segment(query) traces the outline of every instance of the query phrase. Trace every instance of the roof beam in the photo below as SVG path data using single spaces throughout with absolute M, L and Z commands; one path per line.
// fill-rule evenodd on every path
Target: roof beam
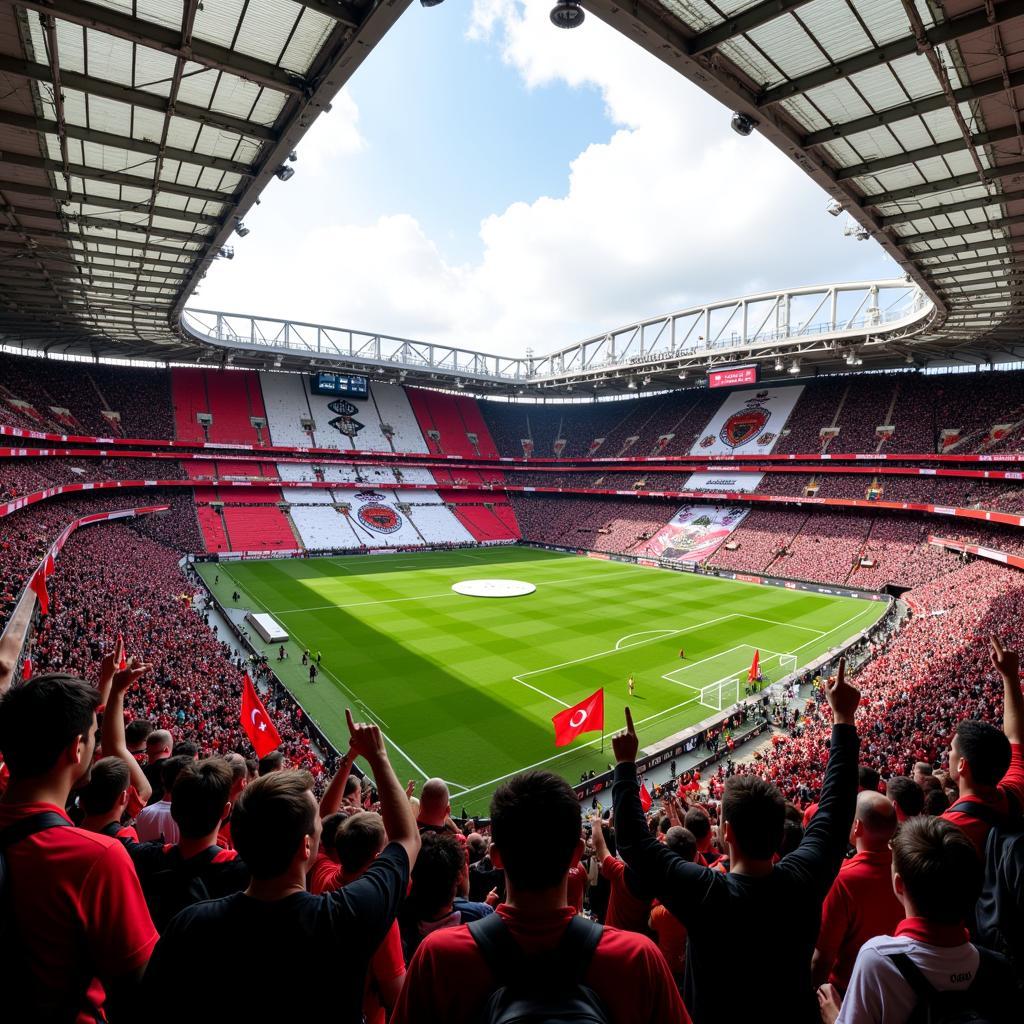
M 876 206 L 922 195 L 932 195 L 967 186 L 975 186 L 979 184 L 977 173 L 973 171 L 947 178 L 880 193 L 865 196 L 861 206 Z M 987 170 L 987 181 L 989 182 L 1024 174 L 1024 160 L 1013 163 L 994 166 Z
M 78 223 L 118 232 L 145 234 L 147 229 L 146 224 L 137 224 L 127 221 L 108 220 L 100 216 L 88 214 L 62 214 L 51 210 L 9 206 L 0 206 L 0 210 L 9 210 L 22 217 L 52 221 Z M 164 237 L 197 244 L 201 244 L 208 241 L 210 237 L 209 233 L 193 232 L 193 233 L 160 227 L 153 229 L 153 234 Z M 117 239 L 110 239 L 107 244 L 117 244 Z M 148 241 L 142 248 L 149 248 Z
M 876 48 L 852 56 L 823 68 L 795 78 L 788 82 L 762 93 L 757 102 L 759 106 L 767 106 L 806 92 L 816 87 L 847 78 L 859 72 L 873 68 L 919 52 L 919 42 L 915 35 L 910 34 Z M 1004 2 L 981 8 L 969 14 L 942 22 L 926 30 L 925 36 L 929 45 L 934 46 L 953 41 L 1021 16 L 1024 12 L 1024 2 L 1020 0 L 1004 0 Z
M 914 116 L 949 108 L 949 100 L 943 91 L 808 134 L 801 141 L 802 147 L 809 148 L 865 131 L 904 120 Z M 964 103 L 1024 86 L 1024 68 L 1002 76 L 996 76 L 952 90 L 952 97 L 956 103 Z M 961 138 L 960 149 L 965 148 Z
M 980 209 L 988 206 L 1001 205 L 1015 201 L 1024 200 L 1024 190 L 1014 192 L 1000 193 L 949 204 L 923 208 L 915 211 L 907 211 L 891 215 L 878 217 L 878 223 L 882 226 L 886 226 L 933 217 L 942 216 L 952 213 Z
M 202 40 L 193 40 L 190 47 L 183 47 L 179 31 L 82 0 L 19 0 L 20 6 L 47 14 L 127 40 L 131 42 L 200 64 L 253 82 L 273 90 L 295 96 L 302 96 L 307 84 L 301 76 L 269 63 Z
M 716 48 L 723 43 L 771 21 L 788 11 L 794 10 L 809 2 L 809 0 L 766 0 L 734 16 L 729 17 L 722 23 L 699 33 L 688 43 L 687 51 L 690 56 L 695 56 Z
M 932 145 L 855 165 L 839 168 L 836 174 L 836 181 L 847 180 L 851 178 L 867 176 L 883 171 L 907 166 L 914 163 L 939 156 L 963 152 L 965 147 L 963 140 L 958 138 L 947 142 Z M 999 129 L 973 134 L 971 138 L 971 146 L 978 147 L 1017 138 L 1018 133 L 1015 126 L 1009 126 Z
M 154 143 L 112 133 L 102 132 L 80 125 L 66 124 L 65 129 L 67 137 L 95 144 L 158 157 L 161 148 Z M 176 148 L 166 148 L 165 155 L 169 158 L 188 164 L 211 168 L 243 176 L 251 176 L 254 172 L 248 164 Z M 0 109 L 0 123 L 32 132 L 60 135 L 60 126 L 58 122 Z
M 49 239 L 108 246 L 145 253 L 154 252 L 177 256 L 185 255 L 191 257 L 185 266 L 190 269 L 200 252 L 183 251 L 181 247 L 167 246 L 155 243 L 142 243 L 126 240 L 82 233 L 75 231 L 52 231 L 34 227 L 28 227 L 22 232 L 0 224 L 0 245 L 7 236 L 20 239 L 23 234 L 33 238 Z M 97 255 L 114 255 L 109 253 L 98 252 Z M 19 245 L 24 248 L 24 243 L 20 240 Z
M 141 202 L 132 202 L 100 196 L 79 193 L 61 194 L 60 198 L 63 203 L 95 205 L 128 212 L 144 212 L 145 203 Z M 194 213 L 170 207 L 154 207 L 155 215 L 179 219 L 187 222 L 210 225 L 219 225 L 219 219 L 209 215 Z M 53 198 L 53 190 L 40 186 L 30 185 L 14 181 L 0 180 L 0 190 L 19 194 L 44 198 Z
M 152 273 L 162 270 L 166 271 L 175 270 L 180 274 L 169 274 L 165 276 L 178 278 L 187 271 L 189 264 L 132 256 L 125 256 L 109 253 L 98 253 L 94 251 L 65 248 L 41 249 L 37 247 L 34 251 L 37 257 L 45 261 L 81 265 L 87 271 L 93 268 L 101 268 L 118 271 L 117 263 L 126 263 L 136 266 L 156 268 Z M 22 256 L 21 251 L 14 257 L 7 257 L 2 250 L 25 250 L 24 244 L 16 244 L 0 237 L 0 267 L 7 265 L 14 265 L 14 260 Z
M 167 98 L 156 93 L 60 68 L 60 79 L 63 86 L 94 96 L 105 98 L 166 114 L 169 108 Z M 173 115 L 217 129 L 229 131 L 264 141 L 276 141 L 277 133 L 270 127 L 180 101 L 174 103 Z M 52 83 L 53 79 L 50 68 L 43 64 L 0 55 L 0 72 L 31 80 Z
M 953 236 L 966 236 L 979 232 L 992 230 L 993 231 L 1008 227 L 1024 224 L 1024 214 L 1021 214 L 981 223 L 961 226 L 953 226 L 919 234 L 903 236 L 895 236 L 897 241 L 908 244 L 914 244 L 926 241 Z
M 309 8 L 352 28 L 357 28 L 362 20 L 360 13 L 344 0 L 295 0 L 301 5 Z

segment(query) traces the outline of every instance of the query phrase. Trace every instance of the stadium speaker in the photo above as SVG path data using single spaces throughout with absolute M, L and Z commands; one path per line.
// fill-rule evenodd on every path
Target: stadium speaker
M 438 5 L 444 0 L 420 0 L 422 6 L 426 8 L 430 8 Z
M 578 0 L 558 0 L 550 13 L 550 20 L 557 27 L 565 29 L 575 28 L 582 24 L 586 15 Z
M 250 233 L 250 229 L 246 228 L 243 222 L 240 220 L 238 220 L 235 229 L 237 234 L 241 237 L 246 237 Z
M 759 122 L 742 112 L 734 112 L 731 119 L 731 128 L 738 134 L 745 137 L 750 135 Z

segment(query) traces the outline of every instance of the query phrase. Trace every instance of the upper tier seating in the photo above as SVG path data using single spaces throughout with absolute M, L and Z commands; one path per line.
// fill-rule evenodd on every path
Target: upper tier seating
M 258 444 L 266 441 L 266 428 L 258 433 L 251 420 L 266 417 L 258 376 L 253 370 L 212 370 L 179 367 L 173 369 L 171 378 L 176 429 L 179 440 Z M 198 419 L 199 414 L 209 414 L 212 418 L 207 432 Z

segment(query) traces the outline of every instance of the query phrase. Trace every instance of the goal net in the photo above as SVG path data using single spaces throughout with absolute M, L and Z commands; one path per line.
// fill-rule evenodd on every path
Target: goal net
M 740 676 L 727 678 L 705 686 L 700 689 L 700 705 L 720 712 L 723 708 L 728 708 L 740 700 Z
M 779 678 L 782 679 L 797 672 L 798 665 L 796 656 L 791 654 L 779 655 Z

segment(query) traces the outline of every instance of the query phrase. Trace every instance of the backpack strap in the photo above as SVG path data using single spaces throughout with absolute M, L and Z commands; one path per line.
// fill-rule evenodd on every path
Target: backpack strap
M 910 957 L 904 953 L 887 954 L 887 957 L 899 971 L 903 978 L 910 986 L 919 1001 L 931 999 L 937 991 L 926 978 Z
M 0 832 L 0 849 L 13 845 L 34 834 L 56 827 L 70 827 L 71 823 L 59 813 L 52 811 L 43 811 L 23 818 Z
M 970 800 L 960 800 L 949 808 L 947 813 L 954 812 L 965 814 L 992 827 L 998 824 L 1003 820 L 1001 815 L 987 804 Z
M 525 953 L 513 938 L 506 924 L 496 912 L 468 924 L 469 931 L 496 978 L 504 983 L 505 979 L 512 978 L 522 979 L 528 962 L 532 974 L 536 976 L 535 958 Z M 583 982 L 603 931 L 602 926 L 576 914 L 569 923 L 558 946 L 549 954 L 539 955 L 546 961 L 550 957 L 548 970 L 541 973 L 549 976 L 556 973 L 564 981 L 571 980 L 577 984 Z
M 109 823 L 100 830 L 100 834 L 113 838 L 117 838 L 122 827 L 119 822 L 114 821 Z

